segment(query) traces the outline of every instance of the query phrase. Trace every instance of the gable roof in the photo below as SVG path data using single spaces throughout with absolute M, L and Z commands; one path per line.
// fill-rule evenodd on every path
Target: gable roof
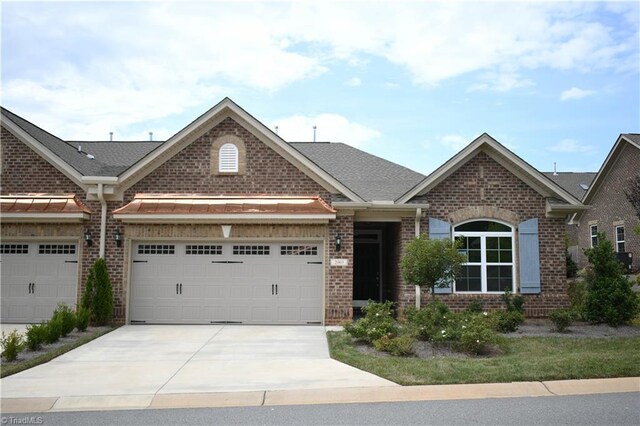
M 542 172 L 545 176 L 553 181 L 579 200 L 583 198 L 591 184 L 597 173 L 595 172 Z
M 291 145 L 324 170 L 348 187 L 366 201 L 389 201 L 393 200 L 413 187 L 426 176 L 405 167 L 357 149 L 343 143 L 315 142 L 292 142 Z
M 544 197 L 554 201 L 548 204 L 548 208 L 560 211 L 570 209 L 580 210 L 584 208 L 578 199 L 555 183 L 486 133 L 484 133 L 477 138 L 428 176 L 420 183 L 397 199 L 396 203 L 405 203 L 415 196 L 426 194 L 474 157 L 480 152 L 484 152 Z
M 623 149 L 627 146 L 640 150 L 640 134 L 620 134 L 599 170 L 587 192 L 582 200 L 584 204 L 589 204 L 593 199 L 610 171 L 611 171 Z

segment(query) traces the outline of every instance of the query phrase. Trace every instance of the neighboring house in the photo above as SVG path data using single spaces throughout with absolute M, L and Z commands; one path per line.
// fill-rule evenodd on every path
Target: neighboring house
M 2 316 L 3 322 L 32 322 L 47 318 L 58 300 L 73 305 L 81 295 L 90 265 L 101 255 L 107 260 L 114 291 L 115 320 L 128 323 L 338 324 L 353 318 L 353 311 L 370 300 L 392 300 L 401 308 L 431 299 L 403 281 L 398 266 L 405 245 L 420 232 L 435 238 L 462 238 L 469 261 L 452 287 L 437 290 L 441 299 L 457 310 L 478 299 L 489 309 L 502 307 L 500 297 L 507 288 L 524 296 L 527 315 L 540 316 L 566 303 L 564 228 L 567 217 L 583 210 L 583 203 L 485 133 L 427 177 L 396 164 L 340 143 L 287 143 L 227 97 L 165 142 L 71 142 L 62 140 L 2 108 L 2 186 L 1 190 Z
M 592 182 L 597 174 L 596 172 L 544 172 L 544 175 L 573 195 L 577 199 L 582 200 L 587 192 Z M 568 251 L 573 259 L 577 262 L 579 258 L 579 253 L 581 250 L 579 246 L 578 236 L 579 228 L 575 223 L 568 223 L 566 227 L 566 244 Z
M 587 263 L 583 250 L 591 247 L 597 243 L 597 233 L 602 231 L 613 244 L 620 257 L 623 257 L 632 262 L 632 271 L 640 269 L 640 236 L 633 231 L 640 226 L 640 220 L 635 210 L 627 198 L 626 194 L 631 180 L 640 174 L 640 134 L 621 134 L 618 138 L 582 199 L 583 204 L 590 207 L 577 214 L 573 220 L 578 238 L 578 267 L 584 267 Z

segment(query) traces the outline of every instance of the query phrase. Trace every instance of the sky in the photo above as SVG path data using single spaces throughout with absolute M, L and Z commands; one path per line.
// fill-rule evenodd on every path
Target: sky
M 18 2 L 1 2 L 1 105 L 64 140 L 108 140 L 111 131 L 115 140 L 148 140 L 151 131 L 155 140 L 166 140 L 227 96 L 287 141 L 312 141 L 316 125 L 316 140 L 346 143 L 427 175 L 485 131 L 540 171 L 573 171 L 597 171 L 620 133 L 640 133 L 640 2 L 535 2 L 327 1 L 230 2 Z

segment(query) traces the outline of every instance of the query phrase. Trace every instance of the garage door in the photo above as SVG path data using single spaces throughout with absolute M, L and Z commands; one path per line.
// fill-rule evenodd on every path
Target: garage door
M 130 323 L 170 323 L 197 324 L 226 323 L 266 324 L 317 324 L 322 322 L 323 282 L 323 255 L 322 244 L 296 243 L 159 243 L 133 243 L 130 309 Z
M 53 311 L 59 302 L 63 302 L 74 309 L 77 302 L 77 245 L 66 243 L 47 243 L 12 243 L 0 245 L 1 267 L 1 314 L 2 322 L 28 323 L 41 321 L 50 319 Z

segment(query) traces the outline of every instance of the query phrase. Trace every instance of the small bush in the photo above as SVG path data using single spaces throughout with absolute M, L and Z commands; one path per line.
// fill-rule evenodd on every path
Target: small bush
M 75 329 L 76 323 L 76 315 L 67 305 L 63 303 L 59 303 L 57 308 L 54 310 L 53 317 L 59 317 L 62 325 L 61 330 L 61 337 L 65 337 Z
M 406 321 L 408 325 L 416 330 L 420 338 L 427 340 L 437 339 L 441 337 L 442 331 L 446 329 L 453 315 L 445 304 L 439 301 L 434 301 L 422 309 L 417 309 L 413 307 L 405 309 Z
M 384 336 L 391 334 L 397 334 L 397 326 L 393 316 L 393 302 L 388 301 L 380 303 L 371 301 L 361 309 L 366 315 L 354 323 L 345 325 L 345 331 L 355 338 L 371 343 L 379 339 Z
M 482 313 L 484 309 L 482 303 L 478 300 L 472 300 L 469 305 L 466 309 L 466 313 L 467 312 L 471 314 L 478 314 Z
M 62 318 L 58 315 L 54 315 L 46 324 L 46 328 L 45 343 L 51 344 L 57 342 L 61 336 L 63 327 Z
M 0 344 L 2 348 L 2 357 L 4 357 L 6 361 L 11 362 L 16 360 L 19 353 L 23 349 L 24 345 L 24 339 L 22 335 L 18 331 L 14 329 L 7 336 L 3 331 L 0 340 Z
M 396 356 L 406 356 L 411 355 L 415 352 L 413 348 L 416 340 L 413 336 L 406 334 L 401 336 L 386 335 L 373 342 L 374 348 L 379 351 L 384 351 Z
M 91 314 L 90 310 L 78 305 L 76 313 L 76 328 L 80 331 L 86 331 L 90 320 Z
M 549 313 L 549 319 L 553 322 L 556 331 L 560 332 L 564 332 L 571 325 L 573 321 L 573 314 L 570 310 L 566 309 L 557 309 Z
M 524 316 L 521 312 L 515 311 L 498 311 L 492 313 L 490 317 L 491 325 L 494 330 L 501 333 L 505 333 L 514 332 L 518 329 L 519 325 L 524 322 Z
M 85 287 L 85 292 L 82 298 L 82 306 L 91 311 L 91 323 L 100 326 L 106 325 L 111 322 L 113 315 L 113 291 L 106 263 L 103 258 L 98 258 L 90 269 Z
M 586 300 L 587 292 L 586 283 L 583 281 L 571 281 L 568 286 L 568 295 L 571 309 L 575 314 L 578 319 L 582 320 L 586 320 Z
M 35 324 L 27 326 L 26 333 L 26 344 L 27 348 L 31 351 L 36 351 L 40 349 L 42 345 L 46 340 L 47 332 L 47 326 L 45 322 L 40 324 Z
M 507 289 L 501 297 L 503 301 L 508 312 L 519 312 L 524 314 L 524 298 L 520 295 L 514 295 L 511 291 Z
M 571 256 L 567 250 L 566 255 L 566 274 L 567 278 L 572 278 L 576 277 L 578 271 L 578 267 L 576 263 Z
M 486 352 L 487 346 L 495 342 L 496 338 L 495 332 L 491 329 L 489 325 L 482 316 L 476 315 L 469 318 L 461 327 L 461 331 L 459 339 L 454 345 L 457 350 L 477 355 Z

